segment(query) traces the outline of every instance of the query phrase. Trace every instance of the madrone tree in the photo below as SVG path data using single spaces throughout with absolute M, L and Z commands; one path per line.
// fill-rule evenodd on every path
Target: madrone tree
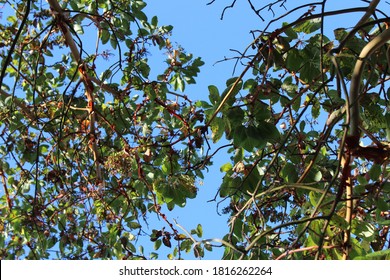
M 210 86 L 210 101 L 205 105 L 206 127 L 210 128 L 214 143 L 224 136 L 230 141 L 231 160 L 220 168 L 225 174 L 219 192 L 220 197 L 231 202 L 224 212 L 230 214 L 230 232 L 223 238 L 228 244 L 223 259 L 373 259 L 390 258 L 390 245 L 388 232 L 390 223 L 390 188 L 388 163 L 390 154 L 390 110 L 389 104 L 390 30 L 388 24 L 388 3 L 384 1 L 351 1 L 342 8 L 331 1 L 305 2 L 299 5 L 295 1 L 279 0 L 264 5 L 248 0 L 248 8 L 258 16 L 260 29 L 251 31 L 254 40 L 234 58 L 243 68 L 238 77 L 227 80 L 228 90 L 221 94 L 215 87 Z M 224 18 L 235 5 L 235 0 L 221 12 Z M 262 22 L 270 15 L 274 16 L 267 22 Z
M 226 89 L 209 85 L 209 100 L 193 100 L 179 92 L 194 80 L 203 62 L 170 43 L 171 26 L 159 26 L 157 17 L 150 18 L 143 13 L 145 1 L 70 1 L 49 0 L 45 2 L 28 1 L 3 2 L 5 23 L 1 25 L 0 127 L 1 147 L 0 177 L 4 191 L 1 201 L 1 258 L 127 259 L 156 258 L 156 252 L 148 255 L 134 245 L 138 237 L 147 234 L 157 250 L 162 246 L 172 249 L 171 258 L 183 258 L 182 252 L 193 251 L 196 257 L 203 257 L 215 246 L 224 246 L 223 259 L 377 259 L 390 257 L 388 230 L 390 223 L 388 168 L 390 124 L 388 75 L 389 55 L 388 3 L 384 1 L 351 1 L 350 7 L 336 8 L 332 0 L 319 2 L 278 0 L 267 3 L 248 0 L 248 13 L 253 11 L 259 20 L 259 30 L 251 30 L 253 38 L 246 49 L 234 51 L 238 56 L 223 59 L 236 61 L 235 78 L 226 77 Z M 186 200 L 196 196 L 195 182 L 214 157 L 230 154 L 221 168 L 224 175 L 214 201 L 229 204 L 220 211 L 227 217 L 230 229 L 225 236 L 202 240 L 202 227 L 187 231 L 169 219 L 163 210 L 185 205 Z M 168 56 L 163 70 L 156 75 L 150 65 L 151 52 Z M 157 214 L 167 225 L 163 228 L 146 227 L 146 216 Z M 222 18 L 229 16 L 237 1 L 233 0 L 221 12 Z M 342 17 L 349 20 L 333 20 Z
M 166 205 L 168 209 L 185 205 L 187 199 L 196 197 L 195 177 L 202 177 L 202 170 L 206 165 L 198 152 L 203 146 L 204 131 L 202 110 L 185 95 L 181 94 L 187 84 L 195 83 L 195 78 L 203 62 L 170 42 L 171 26 L 159 26 L 157 17 L 149 17 L 143 12 L 145 1 L 57 0 L 42 1 L 29 0 L 25 1 L 1 1 L 2 13 L 0 52 L 1 57 L 0 92 L 0 176 L 2 187 L 0 229 L 0 259 L 46 259 L 51 258 L 74 259 L 133 259 L 156 258 L 156 253 L 145 255 L 142 246 L 136 249 L 134 244 L 139 236 L 150 235 L 149 239 L 189 251 L 192 243 L 183 243 L 188 237 L 179 234 L 177 230 L 161 211 L 161 205 Z M 142 227 L 147 224 L 147 216 L 153 213 L 166 221 L 165 230 Z M 161 59 L 157 67 L 160 73 L 150 67 L 149 60 L 151 52 Z

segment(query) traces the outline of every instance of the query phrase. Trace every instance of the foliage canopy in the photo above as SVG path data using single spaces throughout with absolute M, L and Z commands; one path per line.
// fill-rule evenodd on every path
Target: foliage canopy
M 172 26 L 160 26 L 156 16 L 150 17 L 143 12 L 147 1 L 120 0 L 14 1 L 0 0 L 3 7 L 0 50 L 1 61 L 0 92 L 0 177 L 4 192 L 0 200 L 0 259 L 150 259 L 157 258 L 161 246 L 173 249 L 169 258 L 183 258 L 183 252 L 191 252 L 201 259 L 214 246 L 225 246 L 223 259 L 390 259 L 388 232 L 390 224 L 390 171 L 387 166 L 390 154 L 389 70 L 390 60 L 388 17 L 376 0 L 358 7 L 330 10 L 327 1 L 298 5 L 286 0 L 278 0 L 260 8 L 249 1 L 249 12 L 254 12 L 262 23 L 266 12 L 275 16 L 262 30 L 251 30 L 254 39 L 235 59 L 242 68 L 237 77 L 227 77 L 226 88 L 221 90 L 213 85 L 208 86 L 209 100 L 193 100 L 182 93 L 188 84 L 194 83 L 203 61 L 170 42 Z M 220 170 L 224 173 L 217 199 L 230 202 L 222 214 L 229 216 L 229 233 L 215 239 L 203 239 L 203 226 L 182 233 L 181 226 L 168 219 L 162 208 L 185 207 L 187 199 L 195 199 L 197 192 L 196 181 L 223 149 L 230 157 Z M 329 31 L 326 25 L 328 18 L 355 14 L 364 15 L 350 27 L 341 26 Z M 138 237 L 146 234 L 154 244 L 155 252 L 146 252 L 134 245 Z M 155 213 L 167 224 L 162 230 L 145 227 L 146 217 Z M 159 70 L 152 61 L 155 53 L 163 62 Z M 222 11 L 222 18 L 235 6 L 235 0 Z M 229 143 L 211 151 L 223 141 Z

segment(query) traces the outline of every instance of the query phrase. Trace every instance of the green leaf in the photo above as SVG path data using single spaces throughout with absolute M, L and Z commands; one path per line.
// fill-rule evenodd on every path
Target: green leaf
M 384 211 L 388 211 L 390 208 L 390 204 L 386 202 L 383 198 L 379 197 L 378 197 L 376 201 L 376 205 L 379 210 Z
M 369 171 L 370 179 L 374 181 L 376 181 L 380 178 L 379 177 L 382 173 L 382 169 L 381 165 L 378 164 L 374 164 Z
M 141 61 L 138 66 L 138 68 L 143 77 L 148 78 L 151 70 L 150 66 L 144 61 Z
M 126 224 L 130 227 L 128 228 L 135 229 L 141 228 L 141 225 L 139 223 L 135 222 L 129 222 Z
M 295 99 L 292 105 L 292 109 L 297 112 L 300 110 L 301 106 L 301 96 L 299 96 L 296 98 Z
M 151 20 L 151 24 L 155 29 L 158 25 L 158 20 L 157 16 L 153 16 Z
M 104 29 L 101 29 L 101 38 L 100 36 L 101 42 L 103 45 L 107 43 L 110 39 L 110 32 Z
M 309 20 L 303 22 L 303 23 L 298 24 L 294 29 L 296 32 L 303 32 L 307 34 L 313 33 L 321 28 L 321 19 L 319 18 L 315 19 Z
M 311 112 L 314 119 L 317 119 L 320 115 L 321 111 L 321 107 L 319 102 L 317 98 L 313 98 L 315 99 L 312 102 L 312 108 Z
M 281 177 L 287 182 L 285 183 L 294 183 L 298 180 L 298 176 L 296 166 L 291 163 L 286 163 L 282 169 L 280 173 Z
M 334 35 L 336 40 L 340 42 L 346 37 L 348 33 L 345 28 L 338 28 L 334 30 Z
M 110 41 L 110 43 L 114 50 L 115 48 L 116 50 L 118 43 L 117 38 L 115 36 L 111 36 Z
M 201 224 L 198 224 L 197 227 L 197 236 L 200 238 L 202 238 L 203 234 L 203 229 Z
M 112 71 L 109 69 L 105 70 L 100 76 L 100 80 L 104 81 L 105 80 L 106 80 L 110 78 L 112 74 Z
M 225 175 L 223 179 L 223 181 L 220 187 L 219 192 L 220 197 L 226 197 L 236 192 L 239 187 L 241 186 L 242 182 L 241 178 L 237 177 L 236 177 L 232 179 L 229 175 Z
M 313 180 L 316 182 L 322 181 L 321 180 L 323 177 L 321 171 L 317 171 L 314 176 Z
M 287 54 L 286 63 L 286 67 L 291 71 L 298 72 L 301 67 L 302 62 L 304 61 L 298 50 L 294 49 L 291 49 Z
M 261 101 L 259 101 L 258 104 L 255 109 L 254 108 L 252 113 L 257 122 L 262 122 L 267 120 L 271 118 L 271 113 L 270 106 L 266 104 Z M 248 110 L 252 110 L 251 106 L 248 106 Z
M 185 87 L 184 81 L 183 80 L 179 73 L 176 73 L 171 79 L 170 84 L 173 85 L 174 90 L 179 90 L 183 92 Z
M 133 8 L 132 11 L 134 16 L 138 19 L 144 22 L 148 21 L 147 20 L 147 17 L 145 13 L 140 10 L 138 6 L 137 8 Z
M 140 28 L 139 30 L 138 28 L 138 36 L 141 37 L 145 37 L 150 35 L 149 31 L 144 28 Z
M 305 121 L 301 121 L 299 127 L 300 131 L 303 132 L 304 132 L 305 126 L 306 126 L 306 122 Z
M 224 120 L 216 116 L 211 124 L 212 138 L 213 143 L 215 143 L 219 141 L 222 137 L 225 130 L 225 124 Z
M 331 225 L 335 225 L 338 228 L 345 230 L 349 228 L 349 224 L 346 222 L 345 218 L 342 217 L 336 214 L 334 214 L 330 222 Z
M 233 139 L 235 144 L 242 147 L 246 150 L 248 151 L 252 151 L 254 146 L 250 138 L 247 134 L 247 128 L 244 127 L 244 126 L 240 126 L 236 128 L 233 133 Z
M 390 249 L 385 249 L 387 250 L 373 252 L 368 254 L 364 256 L 359 256 L 353 259 L 356 260 L 389 260 L 390 258 Z
M 377 132 L 381 130 L 386 127 L 386 122 L 383 110 L 384 109 L 379 106 L 379 104 L 375 104 L 376 100 L 373 100 L 371 104 L 365 105 L 367 104 L 363 104 L 364 108 L 363 115 L 362 113 L 362 118 L 364 122 L 370 130 L 370 131 Z
M 383 185 L 383 191 L 386 192 L 390 193 L 390 183 L 389 182 L 385 182 Z
M 191 251 L 193 242 L 191 241 L 193 240 L 185 240 L 181 242 L 180 247 L 181 250 L 187 253 Z
M 371 224 L 365 221 L 353 220 L 352 223 L 352 233 L 360 237 L 370 241 L 374 240 L 376 233 L 377 232 L 375 227 Z
M 244 90 L 252 91 L 253 90 L 257 87 L 258 84 L 256 80 L 252 79 L 248 79 L 248 80 L 244 82 L 243 87 Z
M 278 130 L 275 125 L 272 124 L 264 121 L 260 121 L 258 125 L 258 135 L 255 137 L 261 137 L 265 140 L 269 142 L 274 143 L 280 140 L 280 134 Z
M 378 224 L 381 225 L 386 226 L 390 226 L 390 220 L 378 220 Z
M 320 245 L 322 226 L 323 228 L 323 222 L 319 220 L 313 220 L 310 225 L 311 231 L 309 231 L 309 239 L 311 239 L 311 242 L 309 242 L 313 244 L 307 244 L 307 246 Z
M 164 203 L 168 203 L 172 202 L 175 198 L 176 195 L 173 188 L 170 186 L 162 183 L 158 185 L 160 186 L 156 188 L 156 192 L 157 192 L 160 198 Z
M 284 32 L 288 37 L 290 40 L 295 39 L 299 38 L 298 37 L 298 35 L 294 30 L 294 29 L 290 27 L 291 28 L 287 28 Z M 289 23 L 285 22 L 284 21 L 283 26 L 288 25 L 288 24 Z
M 154 243 L 154 250 L 158 250 L 161 246 L 162 244 L 162 240 L 161 239 L 157 239 Z
M 230 108 L 225 115 L 225 116 L 228 120 L 229 121 L 231 126 L 233 129 L 238 126 L 242 126 L 243 120 L 245 116 L 245 113 L 243 109 L 239 107 L 232 107 L 234 108 Z
M 284 80 L 282 85 L 281 88 L 285 91 L 287 92 L 290 97 L 294 97 L 297 94 L 298 90 L 298 85 L 292 83 L 292 77 L 290 76 Z
M 223 172 L 227 172 L 231 171 L 233 167 L 231 163 L 229 162 L 230 163 L 226 163 L 220 167 L 220 171 Z
M 209 99 L 212 104 L 217 105 L 219 104 L 221 100 L 218 89 L 216 86 L 210 85 L 209 87 L 208 85 L 209 95 Z

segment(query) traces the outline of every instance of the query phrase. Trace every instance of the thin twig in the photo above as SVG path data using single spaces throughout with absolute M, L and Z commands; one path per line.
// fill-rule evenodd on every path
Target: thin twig
M 233 8 L 236 2 L 236 0 L 234 0 L 231 5 L 227 6 L 223 9 L 223 11 L 221 15 L 221 18 L 219 19 L 223 20 L 224 15 L 227 9 Z

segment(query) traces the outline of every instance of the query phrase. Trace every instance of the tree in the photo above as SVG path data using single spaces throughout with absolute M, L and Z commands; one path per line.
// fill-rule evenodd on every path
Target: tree
M 4 190 L 1 206 L 1 258 L 23 258 L 34 259 L 57 258 L 75 259 L 92 258 L 145 258 L 142 248 L 136 249 L 133 243 L 144 230 L 141 225 L 149 213 L 156 213 L 165 219 L 160 204 L 167 205 L 168 209 L 185 205 L 186 199 L 196 197 L 195 177 L 202 177 L 202 158 L 198 152 L 203 145 L 204 132 L 200 124 L 203 118 L 202 110 L 184 95 L 175 91 L 184 90 L 186 84 L 194 83 L 202 61 L 172 44 L 169 39 L 172 26 L 159 26 L 157 17 L 148 18 L 143 11 L 145 1 L 64 1 L 50 0 L 45 3 L 29 0 L 12 3 L 2 1 L 7 23 L 1 26 L 1 42 L 2 71 L 0 76 L 1 92 L 1 158 L 0 175 Z M 168 220 L 167 229 L 147 233 L 170 248 L 172 237 L 180 242 L 183 238 Z M 160 73 L 149 65 L 150 51 L 161 57 Z
M 145 216 L 157 213 L 166 223 L 166 227 L 146 232 L 157 251 L 162 246 L 172 248 L 171 258 L 181 258 L 184 250 L 202 258 L 213 246 L 222 244 L 225 248 L 223 259 L 328 259 L 390 258 L 390 245 L 388 239 L 390 190 L 388 162 L 390 148 L 387 140 L 390 125 L 388 107 L 388 42 L 390 38 L 386 15 L 377 1 L 358 7 L 334 10 L 328 9 L 327 1 L 303 4 L 284 10 L 290 3 L 286 0 L 278 0 L 260 7 L 248 0 L 249 8 L 263 22 L 266 12 L 274 16 L 263 29 L 250 31 L 255 39 L 233 59 L 244 68 L 237 77 L 227 78 L 225 90 L 209 85 L 209 100 L 191 100 L 181 92 L 187 84 L 193 84 L 203 62 L 170 42 L 171 26 L 159 26 L 157 17 L 149 18 L 143 11 L 146 1 L 66 1 L 48 0 L 46 4 L 29 0 L 11 4 L 3 0 L 8 22 L 2 25 L 0 93 L 1 119 L 0 176 L 4 190 L 1 200 L 0 236 L 1 258 L 128 259 L 157 258 L 156 252 L 146 256 L 141 248 L 134 248 L 135 240 L 145 232 Z M 225 175 L 215 200 L 230 202 L 222 212 L 229 217 L 230 231 L 221 239 L 202 240 L 202 227 L 181 233 L 180 226 L 167 219 L 163 208 L 185 207 L 186 200 L 196 197 L 195 179 L 203 177 L 203 171 L 224 148 L 231 157 L 221 168 Z M 326 27 L 327 19 L 337 15 L 355 14 L 364 15 L 349 28 L 341 25 L 333 31 Z M 151 62 L 151 52 L 168 57 L 161 72 Z M 220 145 L 222 139 L 229 142 L 213 151 L 209 142 Z M 222 11 L 222 18 L 236 5 L 234 1 Z
M 210 103 L 205 107 L 206 125 L 211 127 L 213 141 L 217 142 L 223 135 L 231 142 L 230 149 L 231 161 L 222 166 L 225 175 L 219 191 L 220 197 L 230 200 L 230 206 L 224 210 L 230 214 L 230 232 L 223 238 L 231 245 L 225 249 L 224 259 L 328 259 L 389 258 L 390 254 L 388 237 L 390 198 L 389 170 L 387 166 L 389 158 L 389 90 L 388 86 L 389 48 L 387 43 L 390 38 L 386 13 L 378 7 L 379 1 L 371 1 L 368 6 L 329 10 L 327 1 L 297 5 L 293 8 L 288 8 L 278 17 L 278 7 L 284 8 L 288 1 L 279 0 L 258 9 L 250 0 L 250 8 L 262 19 L 263 11 L 271 12 L 276 16 L 262 30 L 252 31 L 255 40 L 235 59 L 246 67 L 238 77 L 227 81 L 228 89 L 220 95 L 216 88 L 210 87 Z M 348 15 L 357 12 L 363 14 L 361 19 L 353 23 L 354 27 L 339 26 L 333 31 L 326 27 L 327 19 L 337 15 Z M 235 0 L 223 10 L 222 16 L 236 4 Z M 297 12 L 300 16 L 288 22 L 282 22 Z

